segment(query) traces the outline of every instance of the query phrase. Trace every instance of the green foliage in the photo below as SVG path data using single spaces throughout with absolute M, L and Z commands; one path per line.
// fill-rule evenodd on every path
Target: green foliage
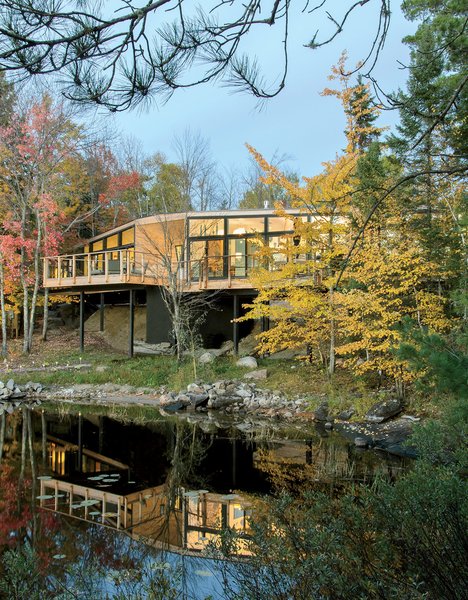
M 250 549 L 254 554 L 241 564 L 225 564 L 228 598 L 237 599 L 339 599 L 356 598 L 365 599 L 390 598 L 452 600 L 465 598 L 468 584 L 468 569 L 466 565 L 468 512 L 468 485 L 465 478 L 468 456 L 464 435 L 468 421 L 467 411 L 460 412 L 461 405 L 454 405 L 444 421 L 422 426 L 412 440 L 421 455 L 414 467 L 395 482 L 380 479 L 371 487 L 360 486 L 350 489 L 342 495 L 330 495 L 306 490 L 297 497 L 286 495 L 267 501 L 254 521 Z M 236 585 L 227 585 L 231 579 Z
M 403 342 L 398 351 L 398 355 L 409 363 L 418 376 L 419 384 L 433 389 L 438 392 L 449 393 L 461 398 L 468 398 L 468 381 L 467 377 L 468 367 L 468 357 L 467 348 L 454 340 L 437 334 L 430 334 L 424 331 L 413 329 L 409 337 L 407 329 L 407 341 Z
M 44 577 L 41 573 L 38 557 L 29 544 L 25 544 L 18 548 L 6 551 L 1 558 L 1 564 L 3 572 L 0 576 L 0 596 L 5 600 L 44 600 L 49 596 L 45 593 L 45 589 Z

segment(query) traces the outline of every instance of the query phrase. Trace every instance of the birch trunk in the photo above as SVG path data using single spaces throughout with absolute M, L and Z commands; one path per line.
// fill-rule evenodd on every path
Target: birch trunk
M 42 239 L 42 225 L 38 211 L 36 211 L 37 236 L 34 254 L 34 285 L 31 300 L 30 315 L 28 337 L 28 352 L 31 351 L 33 338 L 35 317 L 40 280 L 40 250 Z

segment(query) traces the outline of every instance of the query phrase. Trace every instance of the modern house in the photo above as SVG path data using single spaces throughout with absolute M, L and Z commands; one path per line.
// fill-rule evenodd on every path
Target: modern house
M 219 347 L 226 339 L 232 339 L 237 350 L 239 337 L 249 333 L 249 323 L 233 324 L 232 320 L 241 315 L 242 304 L 251 300 L 257 294 L 249 279 L 252 270 L 259 265 L 258 248 L 262 243 L 272 249 L 268 268 L 277 269 L 288 259 L 281 250 L 287 237 L 294 238 L 295 223 L 314 218 L 300 214 L 297 210 L 286 210 L 281 217 L 273 209 L 196 212 L 159 215 L 138 219 L 93 238 L 75 254 L 44 258 L 44 286 L 52 293 L 80 294 L 80 327 L 82 348 L 84 341 L 84 302 L 88 294 L 99 294 L 102 331 L 104 327 L 104 306 L 113 302 L 128 303 L 130 312 L 129 353 L 133 353 L 133 314 L 135 303 L 146 307 L 146 343 L 166 342 L 171 340 L 171 320 L 161 293 L 162 288 L 170 288 L 178 294 L 206 294 L 216 292 L 217 309 L 209 314 L 203 326 L 204 341 L 211 347 Z

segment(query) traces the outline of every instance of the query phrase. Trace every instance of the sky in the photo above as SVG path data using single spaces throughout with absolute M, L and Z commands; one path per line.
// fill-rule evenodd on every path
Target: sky
M 277 97 L 259 104 L 257 99 L 245 92 L 235 92 L 219 84 L 210 84 L 183 90 L 177 90 L 167 103 L 122 113 L 112 118 L 115 130 L 141 140 L 145 153 L 163 152 L 170 161 L 175 159 L 172 139 L 189 128 L 209 140 L 213 157 L 221 168 L 233 168 L 243 172 L 248 169 L 249 157 L 245 143 L 252 145 L 269 161 L 275 154 L 288 156 L 286 166 L 300 175 L 312 176 L 321 171 L 321 162 L 333 159 L 344 145 L 344 115 L 337 99 L 319 95 L 324 87 L 336 84 L 327 80 L 332 65 L 336 64 L 343 50 L 348 50 L 350 66 L 356 64 L 368 51 L 377 20 L 377 9 L 380 2 L 372 1 L 357 12 L 347 24 L 341 37 L 321 49 L 313 50 L 304 47 L 319 26 L 326 32 L 326 17 L 303 14 L 301 4 L 291 4 L 295 9 L 291 19 L 289 62 L 290 67 L 285 89 Z M 408 48 L 401 42 L 402 38 L 415 30 L 416 24 L 405 21 L 397 1 L 392 0 L 392 17 L 385 47 L 374 73 L 383 89 L 389 92 L 405 85 L 407 73 L 398 62 L 408 64 Z M 245 42 L 244 49 L 251 56 L 256 54 L 267 78 L 274 80 L 278 73 L 277 65 L 280 59 L 279 31 L 272 28 L 268 31 L 258 32 Z M 395 112 L 385 112 L 381 118 L 380 125 L 393 125 L 397 119 Z M 344 3 L 340 0 L 334 0 L 326 7 L 342 14 Z

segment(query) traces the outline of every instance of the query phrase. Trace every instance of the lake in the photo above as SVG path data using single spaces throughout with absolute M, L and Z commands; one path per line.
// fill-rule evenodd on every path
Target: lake
M 218 561 L 213 559 L 222 543 L 224 531 L 235 532 L 239 557 L 249 554 L 249 533 L 256 506 L 262 497 L 285 491 L 293 494 L 304 488 L 327 490 L 334 494 L 351 482 L 372 482 L 376 476 L 394 479 L 409 466 L 407 460 L 368 450 L 361 450 L 336 434 L 319 427 L 300 425 L 282 425 L 276 421 L 238 421 L 216 415 L 191 414 L 182 418 L 162 416 L 157 410 L 129 411 L 123 408 L 109 410 L 86 408 L 82 415 L 69 409 L 32 410 L 18 407 L 11 413 L 1 415 L 0 443 L 1 453 L 0 525 L 0 546 L 3 552 L 20 547 L 34 550 L 34 558 L 27 556 L 43 582 L 45 573 L 49 589 L 67 588 L 75 590 L 75 597 L 96 599 L 120 593 L 122 598 L 158 597 L 165 598 L 223 598 L 223 584 Z M 155 585 L 161 596 L 151 596 L 150 587 Z

